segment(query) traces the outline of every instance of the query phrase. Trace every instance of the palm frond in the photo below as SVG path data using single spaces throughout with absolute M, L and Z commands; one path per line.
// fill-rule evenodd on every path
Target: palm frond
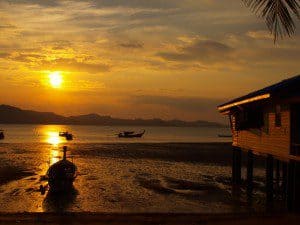
M 280 37 L 289 36 L 294 35 L 296 27 L 293 17 L 294 15 L 298 19 L 300 19 L 300 0 L 242 0 L 246 5 L 248 7 L 254 12 L 264 18 L 267 26 L 270 31 L 274 37 L 274 43 Z

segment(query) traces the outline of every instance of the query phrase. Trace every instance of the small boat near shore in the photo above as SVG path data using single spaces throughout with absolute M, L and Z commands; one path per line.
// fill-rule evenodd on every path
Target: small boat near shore
M 66 156 L 67 149 L 66 145 L 63 148 L 63 156 L 62 160 L 59 161 L 50 166 L 44 178 L 44 179 L 48 181 L 48 183 L 46 186 L 40 185 L 40 191 L 43 195 L 48 188 L 50 191 L 54 193 L 61 192 L 67 192 L 71 190 L 72 190 L 74 181 L 77 176 L 77 168 L 75 164 L 67 159 L 67 154 Z
M 0 130 L 0 140 L 3 140 L 5 138 L 4 134 L 4 130 Z
M 65 132 L 59 132 L 59 136 L 61 137 L 65 137 L 67 141 L 68 140 L 73 140 L 73 134 L 72 134 L 67 131 Z
M 141 131 L 143 132 L 137 133 L 133 131 L 124 131 L 119 133 L 118 136 L 120 138 L 140 138 L 145 134 L 145 130 Z

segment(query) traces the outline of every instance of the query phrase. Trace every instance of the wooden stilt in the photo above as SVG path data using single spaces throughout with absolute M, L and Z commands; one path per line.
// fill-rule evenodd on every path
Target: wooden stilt
M 287 194 L 287 187 L 288 171 L 288 164 L 285 162 L 283 162 L 282 165 L 282 181 L 281 185 L 282 193 L 282 197 L 285 201 Z
M 266 199 L 267 205 L 271 205 L 273 201 L 273 157 L 272 155 L 268 155 L 266 161 Z
M 252 202 L 253 186 L 253 166 L 254 156 L 252 151 L 250 151 L 252 150 L 248 151 L 247 162 L 247 193 L 248 201 Z
M 237 147 L 233 147 L 232 152 L 233 150 L 232 157 L 232 195 L 234 200 L 236 201 L 240 201 L 241 193 L 240 185 L 241 181 L 241 149 Z
M 233 147 L 232 150 L 232 183 L 233 185 L 236 184 L 236 154 L 235 147 Z
M 233 147 L 232 162 L 232 183 L 233 185 L 237 185 L 241 184 L 241 149 L 237 147 Z
M 299 191 L 300 187 L 300 182 L 299 178 L 300 172 L 300 163 L 293 160 L 292 159 L 289 163 L 288 168 L 288 173 L 287 200 L 287 206 L 289 211 L 294 212 L 300 212 L 300 195 Z
M 294 211 L 294 201 L 295 183 L 295 162 L 292 160 L 290 160 L 288 164 L 288 171 L 287 188 L 287 207 L 289 211 Z
M 280 192 L 280 161 L 278 160 L 276 160 L 276 166 L 275 175 L 276 191 L 276 196 L 279 196 Z
M 239 185 L 241 184 L 241 156 L 242 152 L 240 148 L 237 148 L 236 151 L 236 155 L 237 153 L 236 158 L 236 184 Z
M 300 172 L 300 162 L 298 161 L 296 162 L 295 163 L 294 180 L 294 207 L 293 211 L 299 213 L 300 211 L 300 192 L 299 194 L 300 186 L 300 178 L 299 180 Z

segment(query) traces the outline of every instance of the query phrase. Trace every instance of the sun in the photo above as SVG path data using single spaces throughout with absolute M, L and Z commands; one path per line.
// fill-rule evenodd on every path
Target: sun
M 63 78 L 60 72 L 58 71 L 54 72 L 49 73 L 49 79 L 50 85 L 54 88 L 60 88 L 63 82 Z

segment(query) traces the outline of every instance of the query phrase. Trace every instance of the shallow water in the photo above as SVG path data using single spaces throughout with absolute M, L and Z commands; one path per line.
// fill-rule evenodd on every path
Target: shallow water
M 0 174 L 3 178 L 0 184 L 0 211 L 13 212 L 82 211 L 103 212 L 232 212 L 250 210 L 243 197 L 236 199 L 231 195 L 230 174 L 231 176 L 230 159 L 231 155 L 230 144 L 223 143 L 207 144 L 179 144 L 158 144 L 152 143 L 113 144 L 79 143 L 69 144 L 70 154 L 78 167 L 79 175 L 74 184 L 74 190 L 66 196 L 41 195 L 38 191 L 39 185 L 45 181 L 40 181 L 41 176 L 46 172 L 50 164 L 58 160 L 57 156 L 61 155 L 62 144 L 28 143 L 19 144 L 3 143 L 0 146 Z M 263 176 L 262 170 L 257 169 L 255 174 L 258 178 Z M 258 191 L 257 196 L 262 195 Z M 262 182 L 257 185 L 263 186 Z
M 117 126 L 96 126 L 62 125 L 40 125 L 6 124 L 0 124 L 0 129 L 4 129 L 5 133 L 5 139 L 0 141 L 0 143 L 47 143 L 56 144 L 66 142 L 66 140 L 58 136 L 58 132 L 63 131 L 70 131 L 74 136 L 73 143 L 112 143 L 123 142 L 127 143 L 136 142 L 148 143 L 183 142 L 191 143 L 192 142 L 222 142 L 231 141 L 231 138 L 219 138 L 217 134 L 229 134 L 230 132 L 229 128 L 207 127 L 141 127 L 137 126 L 133 127 Z M 146 132 L 142 138 L 134 139 L 123 139 L 117 138 L 116 134 L 125 130 L 127 130 L 139 132 L 145 128 Z

